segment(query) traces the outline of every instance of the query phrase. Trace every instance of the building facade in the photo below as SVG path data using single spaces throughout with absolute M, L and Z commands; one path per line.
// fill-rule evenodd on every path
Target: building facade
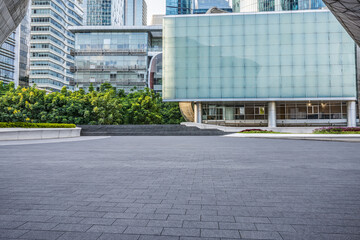
M 138 26 L 147 25 L 147 5 L 145 0 L 84 0 L 81 5 L 84 11 L 84 25 L 95 26 Z
M 320 0 L 295 0 L 297 1 L 291 0 L 233 0 L 232 7 L 234 12 L 253 12 L 276 11 L 286 11 L 299 10 L 320 9 L 324 9 L 325 7 L 324 3 Z
M 1 0 L 0 3 L 0 46 L 7 38 L 18 26 L 26 14 L 28 6 L 29 0 Z
M 20 37 L 19 42 L 20 40 L 19 51 L 19 85 L 23 87 L 25 87 L 29 85 L 29 58 L 30 40 L 30 36 L 31 10 L 29 7 L 27 13 L 19 26 L 20 30 Z
M 11 34 L 0 47 L 0 81 L 5 82 L 3 83 L 7 84 L 13 81 L 17 87 L 19 83 L 19 52 L 20 36 L 19 38 L 20 31 L 18 27 L 16 31 L 11 33 Z
M 125 0 L 124 22 L 125 27 L 126 26 L 136 26 L 147 25 L 147 5 L 145 1 L 146 0 Z
M 232 12 L 232 8 L 230 6 L 228 1 L 226 0 L 196 0 L 194 1 L 195 5 L 193 10 L 193 14 L 204 14 L 210 9 L 214 7 L 218 8 L 219 9 L 224 10 L 228 12 Z
M 74 53 L 75 59 L 75 68 L 74 66 L 76 89 L 83 89 L 87 91 L 91 84 L 97 90 L 102 83 L 110 83 L 117 89 L 122 89 L 129 93 L 133 89 L 141 90 L 148 86 L 148 68 L 150 60 L 161 51 L 162 26 L 132 26 L 114 27 L 84 26 L 82 27 L 70 27 L 71 31 L 75 34 L 76 44 Z
M 84 21 L 84 25 L 99 26 L 108 26 L 112 25 L 115 26 L 119 26 L 124 25 L 124 0 L 113 1 L 115 0 L 84 0 L 82 4 L 81 3 L 84 13 L 83 17 Z
M 191 0 L 166 0 L 166 15 L 175 15 L 190 14 L 192 13 L 193 5 L 193 1 Z
M 195 122 L 243 126 L 298 126 L 321 125 L 356 125 L 356 66 L 354 42 L 329 11 L 324 10 L 300 11 L 286 12 L 204 15 L 174 16 L 164 18 L 163 101 L 190 102 L 194 104 Z
M 31 29 L 30 52 L 30 68 L 29 79 L 30 85 L 36 84 L 37 87 L 51 91 L 60 91 L 64 85 L 71 90 L 74 88 L 74 74 L 69 70 L 74 65 L 74 58 L 71 54 L 75 46 L 75 41 L 74 34 L 69 31 L 68 27 L 74 25 L 82 25 L 83 21 L 81 7 L 73 0 L 63 1 L 65 0 L 33 0 L 31 7 Z

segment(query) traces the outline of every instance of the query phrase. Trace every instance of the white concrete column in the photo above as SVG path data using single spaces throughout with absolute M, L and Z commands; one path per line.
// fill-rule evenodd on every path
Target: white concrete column
M 347 126 L 350 127 L 356 127 L 356 102 L 354 101 L 348 101 L 347 104 Z
M 276 127 L 276 102 L 269 102 L 268 105 L 268 127 Z
M 194 105 L 194 122 L 197 123 L 202 123 L 202 107 L 200 102 L 196 102 Z

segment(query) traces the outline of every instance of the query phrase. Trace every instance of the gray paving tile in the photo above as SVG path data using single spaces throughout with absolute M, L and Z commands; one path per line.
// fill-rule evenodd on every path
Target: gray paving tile
M 183 222 L 181 221 L 162 220 L 150 220 L 147 225 L 147 226 L 158 227 L 182 227 Z
M 201 232 L 201 236 L 204 237 L 211 237 L 228 238 L 240 238 L 240 236 L 239 231 L 235 230 L 226 230 L 208 229 L 202 229 Z
M 114 234 L 104 233 L 97 239 L 100 240 L 138 240 L 140 236 L 138 235 L 134 235 L 118 234 Z
M 0 237 L 3 238 L 8 239 L 13 238 L 17 238 L 23 235 L 27 232 L 29 231 L 25 230 L 20 230 L 4 229 L 0 229 Z
M 219 224 L 219 228 L 222 229 L 226 229 L 243 230 L 257 230 L 254 224 L 252 223 L 234 223 L 220 222 Z
M 240 231 L 241 236 L 242 238 L 255 239 L 267 239 L 282 240 L 282 238 L 278 232 L 260 231 Z
M 94 232 L 111 233 L 123 233 L 126 228 L 125 226 L 121 226 L 117 225 L 116 226 L 98 225 L 94 225 L 86 232 Z
M 12 222 L 0 221 L 0 229 L 14 229 L 24 224 L 26 222 Z
M 115 225 L 130 226 L 146 226 L 150 220 L 136 219 L 116 219 L 114 223 L 111 225 Z
M 81 232 L 66 232 L 57 240 L 94 240 L 98 239 L 101 235 L 101 233 L 93 232 L 85 232 L 87 233 Z
M 43 240 L 53 240 L 57 239 L 61 236 L 62 236 L 64 232 L 52 231 L 39 231 L 33 230 L 35 231 L 29 231 L 22 235 L 20 238 L 30 239 Z
M 219 227 L 219 226 L 218 222 L 209 222 L 191 221 L 187 221 L 187 220 L 183 222 L 183 227 L 186 228 L 195 228 L 212 229 L 218 229 Z
M 163 229 L 162 227 L 134 227 L 131 226 L 127 227 L 124 233 L 127 234 L 135 234 L 152 235 L 160 235 Z
M 84 224 L 95 224 L 106 225 L 110 225 L 114 223 L 115 221 L 115 219 L 107 218 L 85 218 L 79 223 Z
M 163 235 L 176 236 L 200 236 L 200 229 L 184 228 L 164 228 L 161 234 Z
M 85 232 L 93 225 L 89 224 L 76 224 L 72 223 L 68 224 L 60 223 L 61 224 L 57 224 L 52 230 L 58 231 L 81 232 Z
M 57 233 L 65 233 L 58 238 L 77 239 L 102 239 L 135 239 L 139 238 L 158 239 L 210 239 L 214 240 L 239 239 L 236 233 L 239 229 L 243 239 L 287 239 L 345 240 L 358 239 L 360 226 L 359 187 L 360 149 L 356 143 L 258 139 L 239 139 L 215 137 L 113 137 L 99 140 L 20 145 L 13 143 L 5 148 L 0 146 L 0 239 L 10 239 L 24 236 L 54 239 Z M 126 228 L 123 233 L 86 232 L 94 225 L 105 225 L 102 230 L 98 227 L 97 231 L 107 231 Z M 195 237 L 184 237 L 186 229 L 200 230 L 203 235 Z M 158 236 L 168 228 L 178 231 L 177 236 Z M 33 231 L 18 229 L 23 225 Z M 36 161 L 29 161 L 30 156 L 36 156 Z M 33 230 L 50 228 L 50 231 Z
M 31 230 L 50 230 L 54 228 L 57 224 L 58 223 L 48 223 L 32 222 L 28 222 L 18 227 L 18 229 Z

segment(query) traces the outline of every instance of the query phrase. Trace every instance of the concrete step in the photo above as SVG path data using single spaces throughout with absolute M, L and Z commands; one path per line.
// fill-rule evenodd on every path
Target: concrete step
M 218 136 L 226 134 L 222 131 L 217 129 L 200 129 L 196 127 L 192 126 L 188 127 L 183 125 L 81 125 L 82 130 L 81 133 L 82 136 Z

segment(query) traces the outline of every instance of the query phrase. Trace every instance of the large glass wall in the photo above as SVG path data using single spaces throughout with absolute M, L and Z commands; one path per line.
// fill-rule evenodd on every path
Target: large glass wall
M 164 54 L 163 99 L 175 101 L 180 100 L 184 101 L 220 99 L 252 99 L 256 98 L 267 99 L 324 99 L 341 98 L 356 99 L 355 52 L 355 45 L 353 41 L 329 11 L 325 10 L 317 11 L 301 11 L 249 14 L 197 15 L 170 17 L 164 17 Z
M 92 32 L 90 33 L 82 33 L 76 34 L 76 50 L 90 50 L 88 51 L 97 50 L 118 50 L 129 49 L 134 50 L 147 51 L 148 41 L 148 33 L 130 33 L 121 32 L 123 33 L 111 32 Z
M 310 101 L 308 102 L 277 102 L 276 104 L 277 122 L 278 126 L 292 126 L 315 125 L 342 125 L 346 124 L 347 114 L 347 107 L 346 102 L 318 101 Z M 239 126 L 253 125 L 254 126 L 267 126 L 268 118 L 268 107 L 266 102 L 211 102 L 207 103 L 202 103 L 202 122 L 210 124 L 219 124 Z

